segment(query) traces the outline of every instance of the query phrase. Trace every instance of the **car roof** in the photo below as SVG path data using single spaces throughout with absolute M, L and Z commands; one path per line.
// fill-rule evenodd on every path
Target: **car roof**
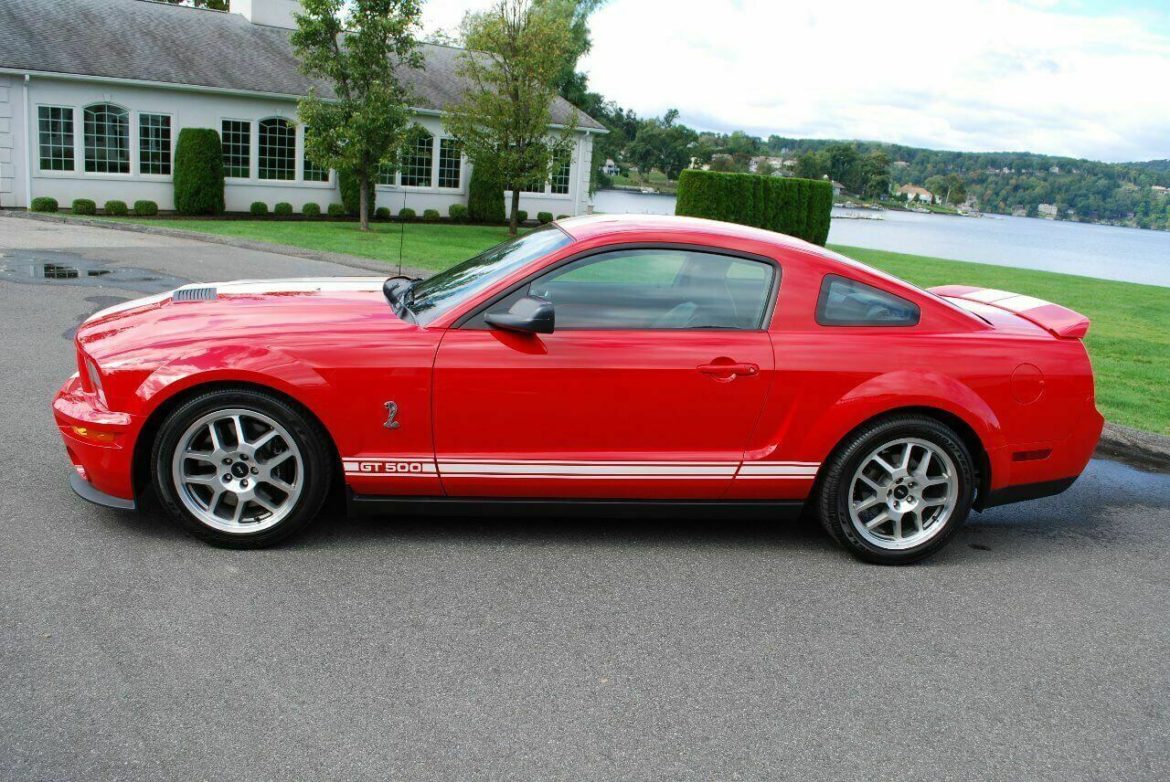
M 561 219 L 556 223 L 574 239 L 580 241 L 614 233 L 635 232 L 702 234 L 712 237 L 730 238 L 760 242 L 822 255 L 827 255 L 823 249 L 797 238 L 758 228 L 725 222 L 693 217 L 666 215 L 602 214 Z

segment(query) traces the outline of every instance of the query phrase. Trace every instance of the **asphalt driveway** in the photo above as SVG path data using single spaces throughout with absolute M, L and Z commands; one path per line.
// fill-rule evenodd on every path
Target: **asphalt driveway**
M 214 550 L 184 535 L 157 516 L 120 513 L 86 504 L 67 488 L 68 464 L 47 407 L 56 388 L 75 368 L 68 335 L 88 313 L 167 281 L 367 273 L 363 270 L 212 244 L 0 217 L 0 254 L 79 270 L 79 276 L 36 285 L 0 278 L 0 747 L 0 780 L 686 780 L 779 779 L 1164 780 L 1170 777 L 1170 478 L 1098 461 L 1066 495 L 977 514 L 943 554 L 919 567 L 889 569 L 857 564 L 807 524 L 387 518 L 352 520 L 334 514 L 282 548 L 256 552 Z M 115 275 L 117 265 L 142 271 Z

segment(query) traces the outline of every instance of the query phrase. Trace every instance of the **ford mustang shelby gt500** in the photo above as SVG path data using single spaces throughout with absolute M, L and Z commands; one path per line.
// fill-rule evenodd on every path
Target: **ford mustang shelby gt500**
M 763 230 L 691 218 L 595 217 L 566 219 L 502 244 L 428 279 L 331 278 L 196 284 L 101 311 L 84 322 L 76 337 L 78 372 L 63 386 L 52 406 L 75 471 L 71 484 L 84 499 L 129 510 L 151 486 L 168 513 L 205 541 L 239 548 L 269 545 L 309 523 L 332 489 L 345 490 L 351 510 L 586 510 L 605 514 L 755 512 L 782 518 L 809 506 L 836 540 L 862 559 L 885 563 L 913 562 L 941 548 L 972 510 L 1067 489 L 1087 464 L 1102 429 L 1084 337 L 1088 319 L 1061 306 L 1010 292 L 953 285 L 925 291 L 824 249 Z

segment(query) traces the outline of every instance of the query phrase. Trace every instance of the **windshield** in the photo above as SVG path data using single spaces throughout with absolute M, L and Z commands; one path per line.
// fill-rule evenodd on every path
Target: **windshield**
M 408 294 L 407 306 L 420 325 L 427 325 L 445 312 L 471 298 L 529 262 L 567 245 L 573 240 L 559 228 L 549 225 L 498 245 L 429 278 L 415 283 Z

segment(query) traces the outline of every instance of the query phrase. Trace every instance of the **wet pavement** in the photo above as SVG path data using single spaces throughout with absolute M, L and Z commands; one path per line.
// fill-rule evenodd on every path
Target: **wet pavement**
M 151 510 L 136 516 L 87 505 L 69 492 L 67 462 L 48 410 L 51 395 L 76 366 L 66 335 L 86 314 L 143 292 L 113 275 L 123 266 L 197 282 L 249 277 L 369 274 L 363 270 L 183 240 L 39 223 L 0 217 L 0 254 L 77 269 L 78 277 L 33 285 L 0 278 L 0 327 L 7 336 L 0 364 L 0 596 L 0 780 L 166 779 L 643 780 L 784 779 L 1165 780 L 1170 774 L 1170 477 L 1100 460 L 1064 495 L 977 514 L 940 556 L 921 566 L 893 569 L 859 565 L 836 549 L 815 526 L 799 523 L 387 518 L 347 519 L 334 511 L 299 538 L 278 549 L 251 553 L 212 549 L 182 534 Z

